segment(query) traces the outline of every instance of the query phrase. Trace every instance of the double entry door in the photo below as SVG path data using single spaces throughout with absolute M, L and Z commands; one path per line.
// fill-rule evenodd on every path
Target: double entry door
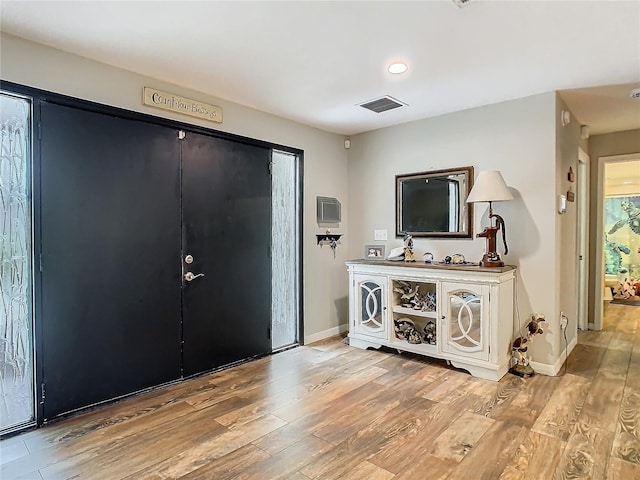
M 173 128 L 42 101 L 40 116 L 40 258 L 35 262 L 41 273 L 41 291 L 38 314 L 41 336 L 39 363 L 42 369 L 42 416 L 44 420 L 81 408 L 271 351 L 271 183 L 269 168 L 271 152 L 268 148 L 191 132 L 182 133 Z

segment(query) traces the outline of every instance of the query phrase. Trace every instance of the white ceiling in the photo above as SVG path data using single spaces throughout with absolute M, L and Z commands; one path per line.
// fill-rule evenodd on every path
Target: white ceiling
M 412 2 L 390 1 L 330 1 L 284 2 L 204 1 L 120 2 L 20 1 L 0 0 L 0 28 L 8 33 L 336 133 L 348 135 L 469 108 L 560 89 L 561 94 L 581 123 L 590 125 L 592 134 L 640 128 L 640 100 L 633 104 L 628 95 L 631 87 L 640 87 L 640 1 L 503 1 L 473 0 L 461 9 L 450 0 Z M 409 105 L 377 115 L 356 105 L 388 94 Z M 409 71 L 401 76 L 388 74 L 385 68 L 394 60 L 408 63 Z M 590 88 L 625 83 L 620 89 L 596 90 Z

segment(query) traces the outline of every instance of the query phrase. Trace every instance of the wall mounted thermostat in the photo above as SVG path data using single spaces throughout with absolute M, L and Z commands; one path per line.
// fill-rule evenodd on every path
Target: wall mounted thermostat
M 562 214 L 566 213 L 567 202 L 567 198 L 564 194 L 560 194 L 558 198 L 558 211 L 561 215 Z

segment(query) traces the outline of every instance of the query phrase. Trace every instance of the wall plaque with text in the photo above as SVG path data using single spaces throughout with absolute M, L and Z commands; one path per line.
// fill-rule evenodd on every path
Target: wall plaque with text
M 222 109 L 221 107 L 208 104 L 148 87 L 144 87 L 143 92 L 143 104 L 150 106 L 184 114 L 218 123 L 222 123 L 223 119 Z

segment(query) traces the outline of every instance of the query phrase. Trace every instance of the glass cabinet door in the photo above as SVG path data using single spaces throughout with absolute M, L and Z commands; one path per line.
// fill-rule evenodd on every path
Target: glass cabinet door
M 446 309 L 443 313 L 443 330 L 447 339 L 444 346 L 445 351 L 486 360 L 488 359 L 488 314 L 489 298 L 487 286 L 469 285 L 443 282 L 442 286 L 446 303 Z
M 354 280 L 356 284 L 355 309 L 355 324 L 353 327 L 355 332 L 380 338 L 386 338 L 387 334 L 387 330 L 386 326 L 387 322 L 386 316 L 387 300 L 385 297 L 386 287 L 386 277 L 355 275 Z

